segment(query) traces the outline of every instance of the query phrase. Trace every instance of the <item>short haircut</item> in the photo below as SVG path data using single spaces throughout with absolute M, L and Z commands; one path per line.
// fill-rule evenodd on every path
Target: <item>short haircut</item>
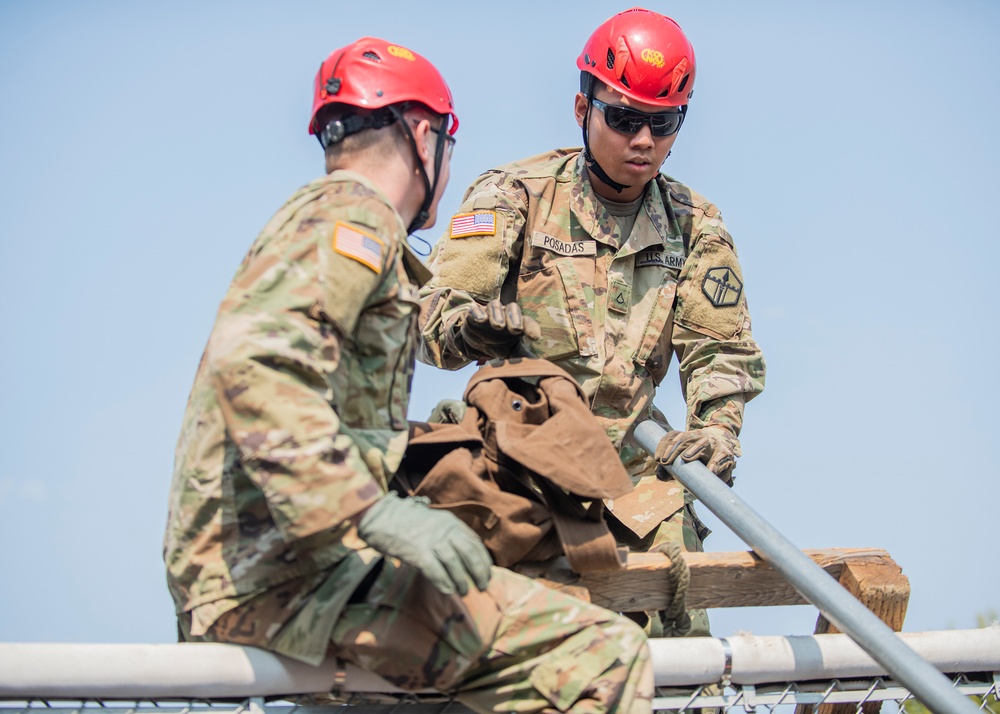
M 391 114 L 387 123 L 384 115 L 378 121 L 383 122 L 379 128 L 367 128 L 348 135 L 339 141 L 325 146 L 325 152 L 327 168 L 337 166 L 346 155 L 366 153 L 373 159 L 382 159 L 394 152 L 409 151 L 409 142 L 404 131 L 396 129 L 395 114 Z M 317 113 L 315 130 L 319 135 L 329 123 L 353 115 L 365 117 L 380 112 L 385 113 L 387 108 L 372 110 L 362 109 L 352 105 L 334 103 L 323 106 Z M 447 115 L 438 114 L 421 103 L 415 102 L 402 102 L 390 106 L 397 107 L 400 113 L 415 112 L 426 115 L 426 118 L 443 118 Z M 388 128 L 395 129 L 390 131 L 381 131 Z

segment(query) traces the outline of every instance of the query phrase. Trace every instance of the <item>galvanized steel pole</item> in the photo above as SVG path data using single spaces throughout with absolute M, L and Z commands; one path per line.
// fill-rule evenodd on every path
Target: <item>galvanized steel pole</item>
M 701 463 L 678 461 L 667 468 L 670 473 L 779 573 L 807 600 L 818 608 L 828 620 L 845 633 L 929 708 L 939 714 L 973 714 L 979 711 L 975 705 L 956 691 L 945 676 L 903 643 L 893 631 L 800 550 L 766 521 Z M 654 453 L 658 442 L 667 433 L 657 424 L 648 420 L 635 427 L 635 440 L 650 453 Z

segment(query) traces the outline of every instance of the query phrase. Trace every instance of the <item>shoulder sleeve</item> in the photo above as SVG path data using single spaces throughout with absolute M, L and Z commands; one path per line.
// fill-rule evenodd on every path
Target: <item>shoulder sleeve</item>
M 482 176 L 469 190 L 460 208 L 449 221 L 448 228 L 439 240 L 432 254 L 430 266 L 433 276 L 421 291 L 421 312 L 420 325 L 423 338 L 418 357 L 423 361 L 441 368 L 456 369 L 468 363 L 467 359 L 455 351 L 448 342 L 449 331 L 472 302 L 485 302 L 498 297 L 512 264 L 516 264 L 522 245 L 527 209 L 527 193 L 508 173 L 490 172 Z
M 332 529 L 344 528 L 347 521 L 379 498 L 382 492 L 353 439 L 342 431 L 340 418 L 327 399 L 331 374 L 337 369 L 341 350 L 337 331 L 315 329 L 295 314 L 265 312 L 220 317 L 206 351 L 206 365 L 228 437 L 237 451 L 242 471 L 262 494 L 285 542 L 290 542 Z
M 676 321 L 694 330 L 719 339 L 731 339 L 740 332 L 747 314 L 742 271 L 732 239 L 717 208 L 711 203 L 705 202 L 700 205 L 688 205 L 678 219 L 685 234 L 685 242 L 689 247 L 689 253 L 681 273 L 677 292 Z
M 319 259 L 319 278 L 323 311 L 347 336 L 352 333 L 362 311 L 390 268 L 399 249 L 398 242 L 401 238 L 394 214 L 389 207 L 372 200 L 326 212 L 316 230 L 316 236 Z
M 677 292 L 673 346 L 678 357 L 680 377 L 688 408 L 688 429 L 711 425 L 725 427 L 738 436 L 742 423 L 743 405 L 763 390 L 766 369 L 762 353 L 752 336 L 751 323 L 745 292 L 744 277 L 732 239 L 717 208 L 696 194 L 691 193 L 682 197 L 683 215 L 678 217 L 690 248 L 690 253 L 681 272 Z
M 450 220 L 446 231 L 438 242 L 431 266 L 434 275 L 428 288 L 447 287 L 462 291 L 485 302 L 497 297 L 508 267 L 511 247 L 519 238 L 523 229 L 526 211 L 526 197 L 523 190 L 505 174 L 491 173 L 486 175 L 469 190 L 460 208 Z

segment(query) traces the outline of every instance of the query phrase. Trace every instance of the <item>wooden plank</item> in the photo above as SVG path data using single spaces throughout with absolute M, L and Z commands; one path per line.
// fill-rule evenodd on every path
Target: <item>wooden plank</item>
M 688 594 L 688 607 L 695 608 L 802 605 L 807 603 L 785 579 L 767 563 L 751 552 L 731 553 L 684 553 L 685 559 L 691 570 L 691 583 Z M 865 563 L 879 566 L 889 562 L 895 565 L 887 552 L 881 549 L 824 549 L 803 551 L 810 559 L 838 581 L 845 563 Z
M 702 608 L 796 605 L 805 604 L 805 600 L 770 566 L 752 552 L 715 552 L 711 553 L 684 553 L 684 559 L 692 572 L 687 602 L 689 608 Z M 519 566 L 517 570 L 527 575 L 565 585 L 579 585 L 588 589 L 592 603 L 620 612 L 659 610 L 667 607 L 673 595 L 669 581 L 670 561 L 661 553 L 631 553 L 625 570 L 579 576 L 570 572 L 563 559 L 547 565 Z M 803 552 L 835 579 L 840 579 L 845 564 L 897 567 L 886 551 L 879 549 L 822 549 Z
M 683 553 L 691 574 L 687 603 L 688 608 L 703 608 L 800 605 L 807 603 L 775 570 L 752 552 Z M 543 565 L 521 566 L 518 570 L 549 585 L 569 592 L 588 593 L 591 602 L 619 612 L 662 610 L 668 606 L 673 595 L 669 572 L 672 566 L 668 558 L 660 553 L 633 553 L 628 556 L 625 570 L 579 576 L 571 572 L 564 558 Z M 901 631 L 909 597 L 909 582 L 887 552 L 881 549 L 825 549 L 802 551 L 815 563 L 829 574 L 895 631 Z M 855 714 L 856 705 L 799 705 L 795 714 Z M 821 615 L 816 626 L 816 634 L 839 631 Z M 876 702 L 863 705 L 863 714 L 877 714 L 881 705 Z

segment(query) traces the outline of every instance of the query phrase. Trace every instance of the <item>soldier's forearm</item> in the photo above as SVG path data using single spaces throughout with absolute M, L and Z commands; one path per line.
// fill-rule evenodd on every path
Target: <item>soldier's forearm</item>
M 735 437 L 739 436 L 743 422 L 745 399 L 743 394 L 736 394 L 706 402 L 702 405 L 699 413 L 691 417 L 688 429 L 698 429 L 706 427 L 716 427 L 725 429 Z

